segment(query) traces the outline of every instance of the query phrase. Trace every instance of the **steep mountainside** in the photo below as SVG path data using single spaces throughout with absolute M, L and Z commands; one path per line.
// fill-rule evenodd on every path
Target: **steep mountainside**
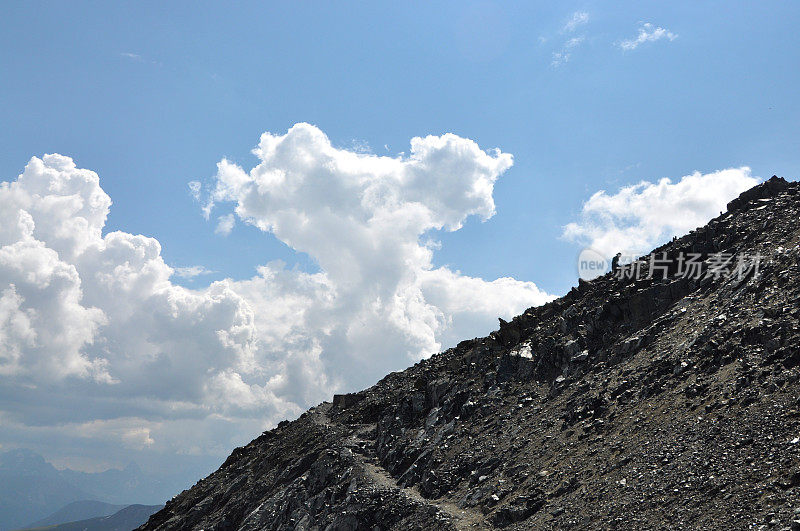
M 731 202 L 727 211 L 706 226 L 655 250 L 653 256 L 590 282 L 582 282 L 563 298 L 525 312 L 486 338 L 470 340 L 399 373 L 390 374 L 369 390 L 332 399 L 235 450 L 219 470 L 167 503 L 142 529 L 317 529 L 321 530 L 434 529 L 649 529 L 680 528 L 695 529 L 800 528 L 800 241 L 800 186 L 774 177 Z

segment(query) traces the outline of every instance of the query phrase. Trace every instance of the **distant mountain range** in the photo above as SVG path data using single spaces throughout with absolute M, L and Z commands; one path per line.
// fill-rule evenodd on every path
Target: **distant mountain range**
M 129 531 L 138 527 L 145 523 L 149 517 L 151 515 L 163 507 L 163 505 L 149 505 L 130 505 L 119 510 L 113 514 L 59 524 L 26 529 L 26 531 L 42 530 L 46 529 L 49 531 Z
M 70 503 L 60 509 L 47 517 L 26 525 L 25 528 L 40 528 L 52 526 L 69 522 L 74 522 L 99 517 L 112 515 L 127 506 L 111 504 L 94 500 L 82 500 Z
M 176 493 L 176 488 L 166 486 L 158 480 L 146 474 L 133 463 L 122 469 L 113 469 L 98 473 L 86 473 L 68 469 L 58 470 L 40 455 L 27 449 L 17 449 L 0 454 L 0 531 L 5 531 L 31 525 L 59 510 L 70 510 L 65 507 L 74 502 L 83 502 L 83 509 L 89 508 L 91 503 L 111 506 L 105 516 L 134 502 L 158 503 L 166 500 Z M 94 516 L 104 515 L 105 509 L 83 513 L 79 503 L 73 520 Z

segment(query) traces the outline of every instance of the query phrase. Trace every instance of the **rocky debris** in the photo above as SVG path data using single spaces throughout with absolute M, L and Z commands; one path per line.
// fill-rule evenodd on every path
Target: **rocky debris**
M 655 255 L 669 258 L 697 252 L 707 264 L 718 253 L 762 255 L 758 271 L 729 276 L 709 274 L 689 279 L 671 265 L 663 268 L 667 274 L 638 278 L 613 273 L 578 286 L 562 298 L 503 322 L 490 337 L 471 339 L 399 373 L 392 373 L 365 392 L 339 396 L 234 451 L 219 470 L 167 503 L 142 529 L 609 529 L 796 529 L 800 520 L 800 227 L 800 185 L 774 178 L 732 200 L 728 211 L 704 226 L 655 250 Z M 646 274 L 656 262 L 644 257 L 637 266 Z
M 729 212 L 737 210 L 751 202 L 761 199 L 766 199 L 774 197 L 785 191 L 790 185 L 785 179 L 773 175 L 769 180 L 740 194 L 740 196 L 728 203 L 727 208 Z
M 332 404 L 334 408 L 340 408 L 345 409 L 351 407 L 363 399 L 363 394 L 355 393 L 351 393 L 347 394 L 334 394 Z

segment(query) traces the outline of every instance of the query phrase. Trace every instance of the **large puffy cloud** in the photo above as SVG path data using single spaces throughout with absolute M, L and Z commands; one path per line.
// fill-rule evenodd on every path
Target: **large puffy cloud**
M 245 407 L 254 407 L 253 403 L 238 404 L 236 395 L 219 396 L 218 381 L 251 379 L 266 419 L 295 412 L 297 407 L 272 394 L 255 359 L 256 332 L 252 307 L 232 289 L 228 281 L 218 282 L 199 292 L 176 286 L 170 280 L 173 270 L 162 260 L 160 243 L 151 238 L 119 232 L 101 234 L 111 203 L 94 172 L 77 168 L 71 159 L 57 154 L 32 159 L 16 181 L 0 185 L 0 374 L 4 389 L 1 407 L 16 420 L 31 423 L 90 421 L 91 414 L 124 419 L 135 409 L 138 416 L 151 417 L 222 414 Z M 134 420 L 129 428 L 116 433 L 143 433 Z
M 105 316 L 99 309 L 82 305 L 81 279 L 74 265 L 61 259 L 62 254 L 74 260 L 77 252 L 87 246 L 91 234 L 99 234 L 98 222 L 101 227 L 110 202 L 92 192 L 98 183 L 97 176 L 89 172 L 77 170 L 64 179 L 50 178 L 75 169 L 66 167 L 67 162 L 62 157 L 50 156 L 44 160 L 34 159 L 14 184 L 0 183 L 0 298 L 0 343 L 4 347 L 0 359 L 0 374 L 25 378 L 55 379 L 68 376 L 90 377 L 107 382 L 111 380 L 106 368 L 107 360 L 99 356 L 90 359 L 81 351 L 93 342 L 98 327 L 105 322 Z
M 563 237 L 581 243 L 609 258 L 620 251 L 624 255 L 635 256 L 645 253 L 659 243 L 673 236 L 678 236 L 703 225 L 725 209 L 727 202 L 758 183 L 748 167 L 739 167 L 703 174 L 697 172 L 685 176 L 678 182 L 674 183 L 666 177 L 655 183 L 643 181 L 635 185 L 621 188 L 616 194 L 610 195 L 604 191 L 596 192 L 583 206 L 580 220 L 564 226 Z
M 412 139 L 409 155 L 400 157 L 378 156 L 335 148 L 321 130 L 308 124 L 297 124 L 284 135 L 265 133 L 254 151 L 260 162 L 249 171 L 222 159 L 207 204 L 232 203 L 237 218 L 272 234 L 296 250 L 307 254 L 317 261 L 322 273 L 313 275 L 284 269 L 281 264 L 268 264 L 255 279 L 237 285 L 237 291 L 255 307 L 264 308 L 273 300 L 290 300 L 283 308 L 270 307 L 258 329 L 266 331 L 293 370 L 286 370 L 285 390 L 299 401 L 298 390 L 363 386 L 386 372 L 433 353 L 463 337 L 485 333 L 494 327 L 498 316 L 508 317 L 550 298 L 531 283 L 505 279 L 488 282 L 432 265 L 434 244 L 422 242 L 427 232 L 439 230 L 457 231 L 470 215 L 486 220 L 494 214 L 493 187 L 497 178 L 512 165 L 512 157 L 497 150 L 486 153 L 473 141 L 450 134 Z
M 232 205 L 239 220 L 271 233 L 297 251 L 307 254 L 320 266 L 318 272 L 304 272 L 273 261 L 260 267 L 255 277 L 245 281 L 222 280 L 197 291 L 178 286 L 170 278 L 177 273 L 164 262 L 158 240 L 122 232 L 103 233 L 111 202 L 94 172 L 78 168 L 70 158 L 55 154 L 32 159 L 17 180 L 0 185 L 0 414 L 5 420 L 0 436 L 5 444 L 21 444 L 47 432 L 51 440 L 69 440 L 81 432 L 101 441 L 117 441 L 117 447 L 172 454 L 185 445 L 190 432 L 192 454 L 222 454 L 267 426 L 341 390 L 352 390 L 467 337 L 483 334 L 494 328 L 497 316 L 508 317 L 551 298 L 531 283 L 504 278 L 488 282 L 433 264 L 435 230 L 458 230 L 470 215 L 486 220 L 494 214 L 493 187 L 497 178 L 512 165 L 512 157 L 499 151 L 485 152 L 475 142 L 451 134 L 412 139 L 408 156 L 382 157 L 335 148 L 318 128 L 300 123 L 283 135 L 264 134 L 255 152 L 261 162 L 249 171 L 223 160 L 210 188 L 191 187 L 194 195 L 205 198 L 204 212 Z

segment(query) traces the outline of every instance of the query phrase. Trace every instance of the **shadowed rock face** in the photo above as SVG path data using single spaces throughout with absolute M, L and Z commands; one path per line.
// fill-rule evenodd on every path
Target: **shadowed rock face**
M 800 482 L 800 228 L 800 186 L 775 177 L 731 202 L 728 212 L 701 228 L 653 251 L 668 264 L 649 280 L 650 258 L 638 265 L 643 278 L 617 278 L 611 274 L 580 285 L 562 298 L 519 315 L 486 338 L 470 340 L 399 373 L 390 374 L 370 389 L 325 403 L 234 451 L 219 470 L 167 503 L 142 529 L 516 529 L 642 529 L 689 528 L 695 529 L 800 528 Z M 679 257 L 697 252 L 709 267 L 726 254 L 762 256 L 758 268 L 732 275 L 710 274 L 694 279 L 681 274 Z

